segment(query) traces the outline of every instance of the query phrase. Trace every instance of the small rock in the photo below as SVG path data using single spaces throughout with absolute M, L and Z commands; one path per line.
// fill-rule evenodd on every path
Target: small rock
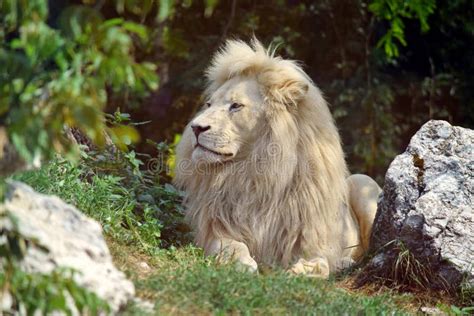
M 13 299 L 10 293 L 3 290 L 0 293 L 0 311 L 3 311 L 10 310 L 13 304 Z
M 142 268 L 142 271 L 147 272 L 151 271 L 151 268 L 146 262 L 142 261 L 140 263 L 139 261 L 139 266 L 141 270 Z
M 134 300 L 134 304 L 141 310 L 141 312 L 148 314 L 152 314 L 154 310 L 154 305 L 152 302 L 144 300 L 139 298 L 135 298 Z
M 423 314 L 429 315 L 433 315 L 440 316 L 447 315 L 446 313 L 435 307 L 421 307 L 420 310 Z

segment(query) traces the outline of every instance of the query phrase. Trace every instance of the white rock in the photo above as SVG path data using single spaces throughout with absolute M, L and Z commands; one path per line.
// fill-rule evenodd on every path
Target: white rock
M 75 275 L 76 283 L 94 292 L 101 298 L 108 302 L 111 308 L 115 312 L 134 298 L 134 284 L 126 278 L 123 272 L 116 269 L 112 262 L 112 258 L 103 236 L 100 224 L 86 216 L 75 208 L 56 197 L 39 194 L 25 184 L 17 182 L 10 182 L 5 204 L 1 208 L 13 214 L 18 220 L 18 229 L 23 236 L 37 240 L 39 245 L 46 248 L 47 252 L 33 245 L 29 246 L 25 257 L 21 264 L 22 269 L 28 272 L 50 273 L 54 269 L 58 267 L 68 267 L 78 271 Z M 9 222 L 0 219 L 0 228 L 11 229 Z
M 474 211 L 473 207 L 474 181 L 474 131 L 466 128 L 454 127 L 444 121 L 428 121 L 414 136 L 404 153 L 396 157 L 387 171 L 382 195 L 380 200 L 372 234 L 371 245 L 372 250 L 384 254 L 384 265 L 378 260 L 372 263 L 388 273 L 396 258 L 394 247 L 383 247 L 389 243 L 395 246 L 399 242 L 440 277 L 432 282 L 432 287 L 457 286 L 462 282 L 472 282 L 474 271 Z
M 139 263 L 139 267 L 143 270 L 141 271 L 147 272 L 151 271 L 151 268 L 146 262 L 142 261 L 140 262 Z

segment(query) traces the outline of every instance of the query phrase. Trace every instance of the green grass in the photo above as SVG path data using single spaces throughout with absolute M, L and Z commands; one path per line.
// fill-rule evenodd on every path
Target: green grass
M 27 183 L 40 192 L 57 195 L 97 220 L 102 224 L 116 265 L 127 273 L 134 282 L 139 296 L 155 304 L 152 314 L 245 314 L 258 314 L 365 315 L 396 315 L 408 313 L 398 305 L 404 298 L 388 294 L 370 296 L 347 291 L 339 287 L 335 280 L 324 280 L 293 276 L 281 271 L 268 270 L 259 274 L 253 274 L 239 271 L 232 265 L 217 264 L 213 258 L 205 258 L 201 250 L 189 245 L 159 249 L 159 233 L 165 224 L 160 219 L 159 207 L 165 202 L 168 208 L 173 207 L 167 195 L 154 195 L 152 204 L 140 204 L 136 191 L 142 187 L 131 184 L 122 177 L 115 175 L 93 171 L 83 164 L 76 166 L 63 160 L 59 159 L 36 171 L 20 174 L 15 178 Z M 130 305 L 124 313 L 130 315 L 140 315 L 144 312 L 138 306 Z M 144 261 L 152 268 L 148 271 L 142 271 L 139 264 Z M 155 185 L 155 190 L 163 190 L 165 186 Z M 143 210 L 147 208 L 151 211 L 147 214 Z M 145 187 L 151 193 L 152 187 Z
M 173 251 L 168 251 L 160 255 L 157 272 L 142 278 L 135 277 L 135 281 L 139 294 L 155 301 L 155 313 L 160 314 L 241 314 L 245 315 L 258 314 L 284 315 L 288 314 L 309 315 L 399 315 L 408 314 L 397 307 L 393 298 L 389 295 L 369 296 L 351 294 L 337 287 L 335 281 L 293 276 L 281 271 L 273 271 L 262 274 L 254 274 L 240 271 L 232 265 L 219 265 L 214 260 L 203 257 L 202 252 L 193 247 L 189 246 Z
M 56 195 L 65 201 L 75 206 L 89 216 L 99 221 L 103 226 L 105 233 L 123 242 L 128 243 L 137 242 L 142 245 L 145 245 L 141 232 L 137 231 L 138 223 L 137 217 L 134 213 L 135 202 L 132 194 L 120 185 L 120 177 L 109 175 L 86 174 L 80 166 L 76 166 L 67 161 L 59 159 L 45 166 L 39 170 L 35 171 L 26 172 L 15 177 L 18 180 L 25 182 L 41 193 Z M 160 228 L 157 224 L 156 229 L 159 233 Z M 132 229 L 124 229 L 125 225 Z
M 148 253 L 153 253 L 163 246 L 163 237 L 161 233 L 164 226 L 173 227 L 169 222 L 178 223 L 182 218 L 180 211 L 176 205 L 180 194 L 169 185 L 154 185 L 145 173 L 129 168 L 131 164 L 127 161 L 121 161 L 105 172 L 88 161 L 88 165 L 85 161 L 75 165 L 61 158 L 58 158 L 38 170 L 26 172 L 16 175 L 14 179 L 27 183 L 39 192 L 58 196 L 65 201 L 75 206 L 84 213 L 100 222 L 106 234 L 114 239 L 123 243 L 133 245 Z M 166 236 L 168 240 L 177 240 L 179 234 L 174 231 Z

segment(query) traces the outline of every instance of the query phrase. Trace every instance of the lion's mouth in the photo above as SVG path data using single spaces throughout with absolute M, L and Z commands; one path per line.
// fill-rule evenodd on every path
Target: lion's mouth
M 223 153 L 212 150 L 204 146 L 199 143 L 198 142 L 195 146 L 195 148 L 199 148 L 198 147 L 205 151 L 209 152 L 216 155 L 226 157 L 230 157 L 234 155 L 231 153 Z

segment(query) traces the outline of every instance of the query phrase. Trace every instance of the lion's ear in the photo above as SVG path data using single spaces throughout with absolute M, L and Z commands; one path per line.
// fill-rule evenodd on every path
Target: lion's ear
M 307 93 L 309 88 L 309 84 L 304 81 L 296 79 L 272 78 L 275 79 L 270 85 L 267 81 L 266 90 L 266 95 L 272 100 L 279 103 L 289 106 L 296 106 L 303 100 Z
M 297 80 L 285 80 L 282 84 L 278 89 L 284 98 L 284 103 L 288 105 L 295 105 L 299 104 L 301 100 L 305 97 L 308 91 L 309 87 L 307 83 Z

